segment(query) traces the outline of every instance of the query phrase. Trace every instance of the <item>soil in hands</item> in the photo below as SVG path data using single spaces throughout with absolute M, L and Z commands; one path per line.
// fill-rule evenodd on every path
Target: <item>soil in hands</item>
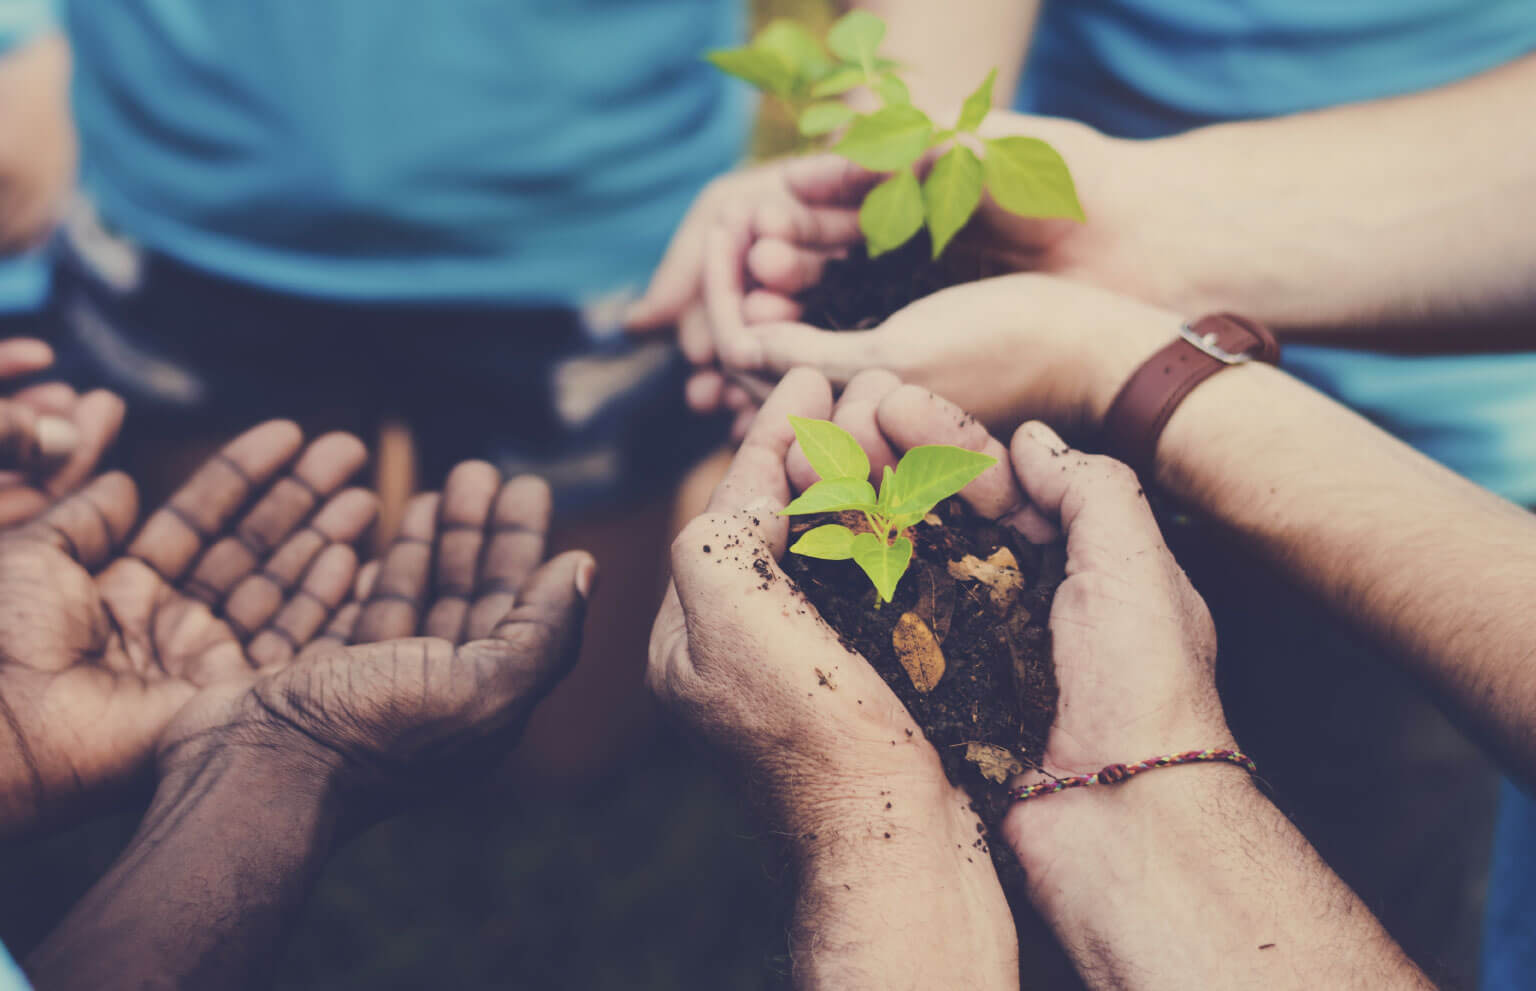
M 1047 624 L 1054 591 L 1064 578 L 1065 554 L 1063 545 L 1033 545 L 1012 529 L 977 517 L 959 499 L 948 499 L 911 530 L 914 557 L 891 602 L 880 604 L 869 580 L 852 561 L 825 561 L 787 553 L 782 566 L 843 641 L 867 659 L 901 700 L 939 754 L 950 781 L 966 790 L 987 829 L 994 832 L 1009 805 L 1006 782 L 1012 774 L 1039 763 L 1056 710 L 1057 689 Z M 859 513 L 837 513 L 793 518 L 791 544 L 805 529 L 835 521 L 856 530 L 869 528 Z M 989 851 L 1005 883 L 1022 873 L 1007 846 L 977 837 L 976 850 Z
M 925 229 L 899 248 L 871 260 L 862 242 L 849 250 L 845 257 L 827 261 L 820 281 L 799 295 L 805 323 L 832 330 L 863 330 L 878 325 L 894 313 L 921 298 L 948 287 L 1001 273 L 994 265 L 978 256 L 964 254 L 959 244 L 951 244 L 942 258 L 936 261 L 931 258 L 931 241 Z

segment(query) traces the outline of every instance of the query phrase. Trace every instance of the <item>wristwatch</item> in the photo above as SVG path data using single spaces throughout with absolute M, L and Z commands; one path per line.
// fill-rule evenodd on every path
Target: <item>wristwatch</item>
M 1112 402 L 1103 424 L 1107 451 L 1141 473 L 1149 473 L 1154 466 L 1157 443 L 1170 417 L 1187 395 L 1202 382 L 1226 368 L 1255 361 L 1278 364 L 1281 349 L 1273 333 L 1257 322 L 1228 313 L 1208 315 L 1183 325 L 1178 336 L 1139 367 L 1124 384 Z

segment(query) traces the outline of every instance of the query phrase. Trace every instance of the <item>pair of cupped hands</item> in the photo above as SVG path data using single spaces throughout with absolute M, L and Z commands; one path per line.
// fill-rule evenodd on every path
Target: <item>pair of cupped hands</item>
M 863 243 L 857 213 L 866 193 L 886 177 L 829 153 L 776 160 L 721 176 L 703 190 L 678 228 L 644 295 L 626 313 L 626 324 L 637 334 L 675 329 L 681 349 L 696 370 L 686 388 L 689 405 L 703 413 L 725 408 L 736 415 L 735 436 L 742 437 L 770 385 L 791 368 L 814 367 L 839 388 L 864 369 L 885 369 L 961 404 L 1000 432 L 1037 418 L 1069 434 L 1095 425 L 1128 372 L 1177 330 L 1178 321 L 1150 336 L 1141 330 L 1171 312 L 1203 312 L 1227 305 L 1188 274 L 1205 270 L 1207 248 L 1196 234 L 1202 192 L 1186 177 L 1187 167 L 1156 142 L 1118 141 L 1074 121 L 996 112 L 984 124 L 989 136 L 1022 134 L 1045 138 L 1061 152 L 1072 171 L 1087 222 L 1017 217 L 985 195 L 971 220 L 945 251 L 967 269 L 1012 273 L 970 281 L 925 296 L 867 330 L 834 330 L 803 323 L 799 294 L 819 282 L 828 263 Z
M 51 384 L 23 390 L 0 402 L 5 435 L 24 438 L 0 451 L 0 559 L 0 753 L 0 836 L 74 819 L 122 800 L 157 769 L 161 777 L 225 747 L 268 756 L 273 775 L 310 777 L 360 814 L 376 815 L 411 792 L 481 773 L 514 743 L 534 704 L 575 660 L 596 563 L 582 551 L 544 560 L 551 509 L 548 487 L 535 477 L 504 480 L 488 463 L 468 462 L 453 470 L 441 494 L 420 495 L 406 507 L 400 534 L 380 561 L 362 567 L 352 546 L 375 520 L 376 498 L 347 484 L 367 460 L 362 442 L 339 432 L 308 441 L 290 421 L 270 421 L 244 432 L 198 468 L 168 502 L 140 521 L 136 484 L 120 471 L 91 476 L 124 417 L 121 401 L 103 391 L 78 397 L 66 386 Z M 0 378 L 39 371 L 52 357 L 39 341 L 0 342 Z M 65 442 L 50 449 L 35 442 L 41 416 L 63 423 L 43 431 Z

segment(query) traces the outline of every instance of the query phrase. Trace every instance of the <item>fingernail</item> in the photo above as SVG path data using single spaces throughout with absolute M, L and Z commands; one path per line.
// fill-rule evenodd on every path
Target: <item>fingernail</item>
M 585 600 L 590 600 L 592 590 L 596 576 L 596 563 L 590 559 L 581 563 L 576 570 L 574 582 L 579 595 Z
M 79 434 L 74 424 L 67 420 L 52 416 L 43 416 L 38 419 L 36 427 L 39 455 L 47 460 L 66 456 L 74 451 L 79 442 Z

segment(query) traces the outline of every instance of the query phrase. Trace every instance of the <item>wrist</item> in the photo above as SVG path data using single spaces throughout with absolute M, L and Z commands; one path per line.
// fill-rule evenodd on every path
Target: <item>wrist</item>
M 869 985 L 1010 987 L 1017 978 L 1017 941 L 1012 918 L 970 799 L 940 775 L 939 780 L 916 783 L 872 777 L 860 793 L 847 795 L 834 806 L 823 806 L 810 832 L 795 835 L 798 894 L 790 941 L 805 986 Z
M 1052 894 L 1078 885 L 1119 883 L 1125 871 L 1141 871 L 1160 848 L 1172 843 L 1198 842 L 1216 808 L 1264 801 L 1246 768 L 1223 762 L 1184 764 L 1141 774 L 1117 784 L 1082 787 L 1017 803 L 1009 812 L 1002 832 L 1027 872 L 1031 896 L 1039 904 Z
M 1178 335 L 1183 318 L 1178 314 L 1110 292 L 1073 286 L 1074 293 L 1090 294 L 1088 307 L 1079 306 L 1081 300 L 1072 300 L 1070 309 L 1059 318 L 1052 318 L 1050 325 L 1068 338 L 1082 343 L 1075 348 L 1073 367 L 1067 371 L 1068 380 L 1081 383 L 1078 423 L 1093 431 L 1100 429 L 1117 394 L 1138 368 Z
M 254 794 L 273 796 L 276 800 L 335 806 L 344 790 L 346 764 L 339 753 L 318 743 L 313 737 L 259 709 L 250 691 L 211 689 L 190 703 L 167 733 L 156 757 L 161 787 L 198 780 L 235 781 Z

